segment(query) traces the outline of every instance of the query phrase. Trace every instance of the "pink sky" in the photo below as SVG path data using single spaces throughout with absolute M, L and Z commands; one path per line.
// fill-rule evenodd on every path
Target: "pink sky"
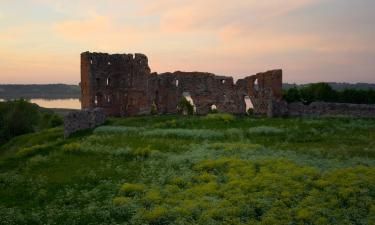
M 163 72 L 179 70 L 188 71 L 202 71 L 231 76 L 237 78 L 272 69 L 283 68 L 285 82 L 294 83 L 302 83 L 324 81 L 351 82 L 375 82 L 375 46 L 372 41 L 375 34 L 375 15 L 372 11 L 375 7 L 374 0 L 270 0 L 266 1 L 250 0 L 141 0 L 137 1 L 119 0 L 100 0 L 96 1 L 82 0 L 69 1 L 61 0 L 0 0 L 0 83 L 63 83 L 78 84 L 80 77 L 79 56 L 81 52 L 88 51 L 115 53 L 133 53 L 138 52 L 147 54 L 152 71 Z

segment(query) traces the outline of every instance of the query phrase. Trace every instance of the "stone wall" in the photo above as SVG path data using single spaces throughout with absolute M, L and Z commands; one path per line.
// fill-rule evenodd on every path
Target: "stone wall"
M 103 110 L 99 108 L 96 108 L 92 109 L 84 109 L 80 111 L 76 111 L 70 113 L 64 117 L 64 134 L 65 138 L 67 138 L 77 131 L 83 130 L 96 127 L 97 126 L 104 124 L 106 118 L 105 114 Z
M 252 102 L 255 114 L 268 115 L 270 101 L 280 101 L 282 97 L 282 70 L 274 70 L 246 77 L 234 83 L 233 77 L 219 76 L 210 73 L 194 72 L 179 72 L 158 74 L 152 73 L 148 65 L 148 58 L 142 54 L 113 54 L 85 52 L 81 54 L 81 78 L 82 108 L 92 108 L 99 107 L 104 109 L 107 116 L 129 116 L 145 114 L 149 114 L 154 103 L 159 114 L 172 114 L 177 112 L 177 105 L 181 98 L 189 95 L 194 103 L 197 114 L 202 115 L 207 114 L 213 106 L 220 112 L 239 114 L 246 114 L 245 96 L 249 97 Z
M 288 115 L 291 116 L 303 116 L 301 117 L 308 116 L 314 117 L 323 116 L 340 116 L 367 117 L 375 117 L 375 105 L 358 104 L 336 103 L 318 102 L 314 102 L 308 105 L 305 105 L 299 102 L 295 103 L 288 104 Z

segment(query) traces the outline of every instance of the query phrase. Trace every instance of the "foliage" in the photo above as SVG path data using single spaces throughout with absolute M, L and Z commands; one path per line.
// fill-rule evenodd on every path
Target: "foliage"
M 232 158 L 220 158 L 216 160 L 207 160 L 197 163 L 194 167 L 198 174 L 186 181 L 189 185 L 182 187 L 170 187 L 170 183 L 156 188 L 149 188 L 144 196 L 137 194 L 145 192 L 145 186 L 136 184 L 124 184 L 131 192 L 135 199 L 128 199 L 135 204 L 139 204 L 138 217 L 150 223 L 165 223 L 174 224 L 178 222 L 197 224 L 204 224 L 208 223 L 219 224 L 233 223 L 238 224 L 283 224 L 314 223 L 318 221 L 330 224 L 339 222 L 361 224 L 370 218 L 371 197 L 375 192 L 375 170 L 364 167 L 357 167 L 346 170 L 337 170 L 324 175 L 319 173 L 315 168 L 298 166 L 290 162 L 281 160 L 275 161 L 264 161 L 254 162 Z M 157 204 L 153 207 L 142 206 L 139 202 L 144 201 L 148 193 L 158 193 Z
M 59 126 L 62 124 L 62 119 L 58 116 L 49 111 L 41 110 L 37 105 L 30 103 L 25 100 L 21 99 L 19 100 L 10 101 L 4 102 L 0 102 L 0 145 L 11 139 L 13 137 L 43 129 Z
M 217 113 L 219 114 L 209 114 L 204 117 L 205 120 L 212 120 L 217 121 L 217 120 L 226 122 L 227 123 L 231 122 L 235 120 L 235 117 L 233 115 L 229 114 L 221 113 Z
M 266 135 L 273 134 L 279 134 L 285 132 L 282 129 L 274 127 L 264 126 L 257 126 L 259 127 L 255 127 L 249 128 L 248 133 L 251 134 L 262 134 Z
M 310 119 L 237 117 L 227 121 L 220 118 L 192 117 L 170 115 L 126 118 L 110 118 L 108 125 L 97 128 L 93 132 L 81 134 L 65 140 L 62 128 L 47 129 L 15 137 L 0 148 L 0 224 L 186 224 L 370 224 L 374 222 L 375 170 L 375 119 L 335 118 L 314 118 Z
M 193 115 L 194 113 L 194 107 L 190 101 L 188 101 L 184 96 L 179 102 L 177 106 L 177 108 L 180 114 L 185 115 Z
M 158 114 L 157 104 L 156 106 L 155 102 L 153 102 L 151 106 L 151 110 L 150 113 L 151 115 L 155 115 Z
M 247 111 L 247 115 L 251 116 L 254 115 L 254 109 L 253 108 L 249 108 Z
M 284 99 L 288 102 L 296 102 L 301 101 L 308 104 L 314 101 L 337 102 L 346 103 L 369 104 L 375 104 L 375 90 L 373 89 L 364 90 L 350 89 L 346 89 L 339 91 L 334 90 L 329 84 L 325 83 L 317 83 L 311 84 L 297 88 L 296 86 L 285 91 L 284 92 Z

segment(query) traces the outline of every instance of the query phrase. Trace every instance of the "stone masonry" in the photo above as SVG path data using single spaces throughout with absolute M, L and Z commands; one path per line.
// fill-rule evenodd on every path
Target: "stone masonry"
M 192 99 L 198 115 L 207 114 L 213 106 L 220 112 L 239 114 L 246 114 L 245 97 L 250 98 L 256 115 L 280 115 L 280 111 L 270 112 L 275 104 L 282 104 L 282 70 L 274 70 L 239 79 L 235 84 L 232 77 L 220 76 L 211 73 L 193 72 L 179 72 L 158 74 L 151 72 L 148 63 L 148 58 L 142 54 L 112 54 L 83 52 L 81 56 L 81 77 L 82 109 L 101 107 L 107 116 L 130 116 L 146 114 L 150 114 L 153 105 L 155 105 L 159 114 L 172 114 L 177 112 L 178 102 L 184 97 L 188 96 Z
M 67 138 L 77 131 L 93 128 L 100 125 L 104 124 L 106 117 L 103 110 L 99 108 L 96 108 L 92 109 L 85 109 L 78 111 L 69 113 L 69 114 L 64 117 L 64 134 L 65 138 Z
M 375 117 L 375 105 L 359 104 L 338 103 L 318 102 L 313 102 L 309 105 L 305 105 L 300 102 L 290 103 L 287 107 L 287 111 L 289 116 L 305 117 L 310 117 L 333 116 L 340 116 L 361 117 Z

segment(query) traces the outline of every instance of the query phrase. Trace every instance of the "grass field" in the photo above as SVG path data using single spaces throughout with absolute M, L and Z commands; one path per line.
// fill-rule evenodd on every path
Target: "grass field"
M 63 139 L 63 128 L 56 128 L 15 138 L 0 148 L 0 224 L 206 224 L 375 224 L 375 119 L 334 118 L 306 119 L 289 118 L 281 119 L 238 117 L 222 114 L 214 114 L 203 117 L 157 116 L 110 119 L 106 125 L 89 131 L 82 132 L 67 140 Z

